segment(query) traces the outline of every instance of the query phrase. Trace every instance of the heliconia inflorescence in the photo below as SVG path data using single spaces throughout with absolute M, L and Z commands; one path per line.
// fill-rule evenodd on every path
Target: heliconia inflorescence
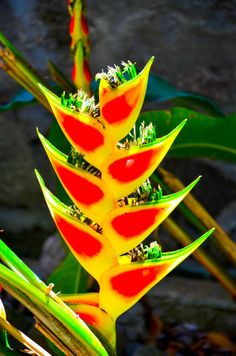
M 202 244 L 212 231 L 206 233 L 190 245 L 173 252 L 162 252 L 160 246 L 154 241 L 148 246 L 143 246 L 142 242 L 172 211 L 185 197 L 200 179 L 198 178 L 181 191 L 163 197 L 161 187 L 153 188 L 148 178 L 157 167 L 167 153 L 173 142 L 185 124 L 185 120 L 165 137 L 157 138 L 154 126 L 141 124 L 137 134 L 135 126 L 145 95 L 149 72 L 153 59 L 152 57 L 143 70 L 138 74 L 135 65 L 129 61 L 121 66 L 108 67 L 107 73 L 103 72 L 96 76 L 100 79 L 99 94 L 99 103 L 80 90 L 75 94 L 57 96 L 44 87 L 40 86 L 47 99 L 60 126 L 73 148 L 68 156 L 61 152 L 39 133 L 39 137 L 58 177 L 74 204 L 70 206 L 63 204 L 47 189 L 41 176 L 36 172 L 41 187 L 48 207 L 58 229 L 73 254 L 79 262 L 99 283 L 99 293 L 63 296 L 63 300 L 77 313 L 100 338 L 115 349 L 115 320 L 124 312 L 133 305 L 151 288 Z M 131 139 L 123 139 L 129 134 Z
M 71 17 L 69 29 L 71 40 L 70 48 L 74 59 L 74 63 L 72 71 L 72 79 L 74 83 L 77 88 L 82 88 L 89 93 L 90 91 L 91 74 L 89 64 L 90 51 L 89 40 L 89 31 L 86 16 L 86 6 L 85 1 L 81 0 L 68 0 L 68 9 Z

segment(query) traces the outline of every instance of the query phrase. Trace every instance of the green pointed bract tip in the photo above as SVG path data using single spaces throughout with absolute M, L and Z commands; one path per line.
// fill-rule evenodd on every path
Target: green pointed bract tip
M 34 170 L 34 171 L 37 179 L 39 183 L 41 188 L 43 188 L 45 185 L 45 183 L 42 177 L 37 169 Z
M 142 71 L 140 73 L 139 72 L 137 76 L 140 76 L 144 71 L 148 71 L 148 73 L 152 65 L 155 58 L 153 55 L 148 61 Z
M 148 71 L 148 73 L 152 65 L 155 58 L 153 55 L 148 61 L 145 66 L 142 70 L 142 71 L 139 72 L 137 76 L 140 76 L 143 72 Z
M 174 139 L 176 138 L 185 125 L 187 123 L 188 119 L 184 119 L 182 122 L 167 134 L 163 136 L 158 138 L 154 141 L 150 143 L 143 145 L 143 147 L 150 147 L 155 145 L 160 142 L 164 141 L 170 137 L 174 137 Z M 140 147 L 142 147 L 141 145 Z
M 181 190 L 171 194 L 165 195 L 158 201 L 156 202 L 166 202 L 170 200 L 181 198 L 182 196 L 186 194 L 186 195 L 192 190 L 202 177 L 203 176 L 198 176 L 196 179 L 187 186 Z
M 74 220 L 78 223 L 80 222 L 82 225 L 82 221 L 79 220 L 74 218 L 69 212 L 70 211 L 70 207 L 63 203 L 47 188 L 43 179 L 39 172 L 35 169 L 35 174 L 38 181 L 47 205 L 52 217 L 54 216 L 54 211 L 56 211 L 67 219 Z
M 40 83 L 38 83 L 38 86 L 47 99 L 50 105 L 51 105 L 51 101 L 52 102 L 57 105 L 60 105 L 60 98 L 54 93 L 47 88 L 43 85 Z
M 68 163 L 67 162 L 67 156 L 50 143 L 39 131 L 37 127 L 36 130 L 36 131 L 41 142 L 46 152 L 48 152 L 58 158 L 60 161 Z M 69 162 L 68 165 L 70 165 Z
M 35 174 L 37 179 L 39 183 L 49 209 L 50 211 L 50 205 L 52 205 L 56 210 L 61 212 L 61 213 L 67 217 L 68 216 L 67 212 L 69 209 L 69 207 L 61 202 L 55 195 L 51 193 L 49 189 L 47 188 L 43 179 L 39 172 L 35 169 Z
M 150 66 L 153 64 L 155 57 L 156 56 L 152 56 L 149 60 L 145 67 L 148 66 L 152 67 Z
M 170 135 L 172 132 L 172 134 L 177 131 L 178 132 L 180 132 L 183 128 L 187 122 L 188 120 L 189 119 L 184 119 L 179 125 L 170 132 Z M 169 135 L 168 133 L 167 137 Z
M 210 235 L 214 232 L 215 228 L 212 228 L 196 240 L 187 246 L 175 251 L 170 252 L 166 252 L 162 253 L 161 260 L 164 261 L 169 262 L 176 260 L 176 264 L 174 263 L 172 269 L 186 258 L 196 250 Z
M 40 187 L 47 202 L 47 200 L 50 200 L 51 202 L 51 195 L 52 193 L 47 189 L 44 181 L 42 177 L 38 171 L 38 170 L 35 169 L 35 174 L 38 181 L 40 185 Z M 57 200 L 55 196 L 55 201 Z M 58 203 L 59 205 L 59 201 L 58 199 Z

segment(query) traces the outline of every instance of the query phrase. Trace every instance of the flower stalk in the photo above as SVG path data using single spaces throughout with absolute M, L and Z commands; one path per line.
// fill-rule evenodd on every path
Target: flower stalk
M 227 271 L 205 251 L 200 247 L 192 255 L 214 276 L 231 295 L 234 300 L 236 299 L 236 285 L 235 281 Z M 175 236 L 175 238 L 181 245 L 185 246 L 189 244 L 193 241 L 189 234 L 175 222 L 172 218 L 168 217 L 163 223 L 163 227 L 173 236 Z
M 32 352 L 39 356 L 50 356 L 50 354 L 44 349 L 37 344 L 26 335 L 22 332 L 17 329 L 11 324 L 6 320 L 4 320 L 1 316 L 0 318 L 0 327 L 2 327 L 4 329 L 17 340 L 22 344 L 28 348 Z
M 33 85 L 30 79 L 29 82 L 25 82 L 25 77 L 18 72 L 15 72 L 14 67 L 10 68 L 4 61 L 0 62 L 0 67 L 8 73 L 14 79 L 21 85 L 33 94 L 47 109 L 51 111 L 51 107 L 48 103 L 44 96 L 40 91 L 35 85 L 35 81 Z M 0 33 L 0 41 L 3 47 L 7 48 L 14 54 L 15 58 L 22 60 L 29 71 L 33 69 L 32 68 L 23 57 L 21 53 L 10 43 L 2 33 Z M 205 228 L 204 224 L 200 220 L 197 216 L 196 218 L 194 210 L 192 213 L 183 205 L 181 205 L 180 208 L 184 215 L 186 215 L 190 219 L 191 223 L 197 227 L 199 231 L 204 232 Z M 62 80 L 61 75 L 53 63 L 51 67 L 54 72 L 57 78 L 59 85 L 65 89 L 67 88 L 68 92 L 73 91 L 73 87 L 66 79 L 66 82 Z M 109 149 L 109 145 L 105 146 L 104 144 L 104 150 L 101 148 L 94 157 L 94 161 L 92 162 L 97 162 L 105 153 Z M 220 236 L 226 235 L 218 226 L 215 221 L 214 223 L 211 216 L 209 222 L 206 227 L 209 227 L 213 225 L 218 227 L 216 233 Z M 228 257 L 234 262 L 236 261 L 233 255 L 235 250 L 234 245 L 233 248 L 225 247 L 225 252 L 227 248 Z M 38 78 L 37 79 L 38 83 L 43 83 L 43 80 L 37 73 Z M 172 186 L 171 180 L 169 180 L 167 186 L 167 191 L 171 192 L 172 190 L 169 188 L 168 190 L 168 184 Z M 230 244 L 226 243 L 226 246 L 232 246 L 232 240 Z M 49 87 L 47 83 L 43 84 L 48 88 Z M 68 115 L 66 120 L 69 121 Z M 76 144 L 71 143 L 74 147 Z M 78 127 L 74 129 L 82 129 Z M 88 136 L 91 134 L 87 132 Z M 33 70 L 34 74 L 35 72 L 34 68 Z M 54 108 L 54 114 L 56 114 Z M 66 132 L 65 133 L 65 134 L 68 139 Z M 73 1 L 70 2 L 73 4 Z
M 39 75 L 23 57 L 21 53 L 10 43 L 2 33 L 0 33 L 0 57 L 2 61 L 1 68 L 6 72 L 16 81 L 27 90 L 32 93 L 35 97 L 46 109 L 50 111 L 50 107 L 38 87 L 38 83 L 43 83 L 46 87 L 50 88 L 49 84 Z
M 184 121 L 166 136 L 157 139 L 154 127 L 150 124 L 146 129 L 143 123 L 140 129 L 140 137 L 135 133 L 132 140 L 126 145 L 119 144 L 119 140 L 129 133 L 136 121 L 144 99 L 149 71 L 154 58 L 151 58 L 139 75 L 128 61 L 123 70 L 116 66 L 108 69 L 108 74 L 102 73 L 99 88 L 99 105 L 86 94 L 80 91 L 76 94 L 57 96 L 44 87 L 40 86 L 48 101 L 62 130 L 73 147 L 69 157 L 62 153 L 38 132 L 39 137 L 57 175 L 74 204 L 72 208 L 62 203 L 47 189 L 43 180 L 36 170 L 36 174 L 50 212 L 58 229 L 71 251 L 79 262 L 99 283 L 99 293 L 76 298 L 72 295 L 65 299 L 68 304 L 110 350 L 115 350 L 115 322 L 117 317 L 133 305 L 153 286 L 203 243 L 213 230 L 209 231 L 188 246 L 177 251 L 166 253 L 154 242 L 149 246 L 138 246 L 171 212 L 184 198 L 200 179 L 198 178 L 187 187 L 173 195 L 163 196 L 161 187 L 157 191 L 153 190 L 148 179 L 157 166 L 162 160 L 186 122 Z M 97 116 L 92 115 L 97 108 Z
M 198 227 L 201 226 L 199 231 L 203 231 L 211 226 L 215 226 L 214 237 L 215 237 L 212 241 L 216 243 L 218 248 L 232 261 L 235 266 L 236 264 L 236 245 L 235 243 L 220 226 L 193 195 L 189 194 L 186 198 L 184 202 L 185 206 L 189 209 L 192 214 L 189 218 L 193 217 L 198 219 Z M 158 170 L 159 175 L 168 186 L 174 192 L 184 188 L 183 183 L 176 177 L 171 173 L 164 169 L 159 167 Z M 191 219 L 192 223 L 194 221 Z
M 66 311 L 48 295 L 42 292 L 25 280 L 21 278 L 16 274 L 3 266 L 0 266 L 0 282 L 6 290 L 30 310 L 31 310 L 36 317 L 40 320 L 58 337 L 67 345 L 69 346 L 76 356 L 77 350 L 81 350 L 81 354 L 88 352 L 92 355 L 107 355 L 107 353 L 100 343 L 82 321 L 82 320 L 76 317 L 76 314 Z
M 139 74 L 135 64 L 128 60 L 97 75 L 100 80 L 99 89 L 99 104 L 90 94 L 91 75 L 89 65 L 90 50 L 86 17 L 85 0 L 68 0 L 68 9 L 71 16 L 70 26 L 71 48 L 74 62 L 72 78 L 78 93 L 62 94 L 60 98 L 52 92 L 47 82 L 42 79 L 4 36 L 0 33 L 0 41 L 3 46 L 0 51 L 1 68 L 28 90 L 49 110 L 54 114 L 59 125 L 72 147 L 68 156 L 62 153 L 38 132 L 39 137 L 56 174 L 73 202 L 72 206 L 65 205 L 48 190 L 40 174 L 35 171 L 47 205 L 58 229 L 73 255 L 91 276 L 97 280 L 99 287 L 98 292 L 78 295 L 58 295 L 53 292 L 53 283 L 46 285 L 0 240 L 0 257 L 6 265 L 0 265 L 0 282 L 6 290 L 30 310 L 35 315 L 37 328 L 67 355 L 92 355 L 111 356 L 116 355 L 116 337 L 115 324 L 118 317 L 137 302 L 142 296 L 192 253 L 212 234 L 214 229 L 210 230 L 193 242 L 177 228 L 173 222 L 167 218 L 172 211 L 196 185 L 200 177 L 173 194 L 163 195 L 162 188 L 154 189 L 148 179 L 162 160 L 186 123 L 186 119 L 166 136 L 157 139 L 155 128 L 151 122 L 146 128 L 143 122 L 139 129 L 139 137 L 135 125 L 145 98 L 149 72 L 154 59 L 150 58 L 143 70 Z M 177 231 L 187 246 L 176 251 L 166 252 L 154 241 L 143 246 L 144 239 L 166 219 L 166 225 L 169 231 Z M 39 348 L 7 322 L 0 319 L 0 324 L 22 342 L 39 355 L 47 355 L 47 352 Z M 69 91 L 74 89 L 54 64 L 49 62 L 49 69 L 54 79 L 60 86 Z M 199 259 L 207 264 L 213 274 L 219 271 L 204 253 L 199 253 Z M 231 289 L 231 281 L 226 278 L 225 286 Z
M 89 36 L 89 31 L 86 16 L 86 5 L 84 0 L 68 0 L 68 10 L 71 17 L 70 24 L 70 32 L 71 42 L 70 47 L 73 58 L 74 63 L 72 73 L 72 79 L 75 85 L 78 89 L 82 89 L 88 93 L 90 93 L 91 78 L 91 74 L 89 64 L 90 53 Z

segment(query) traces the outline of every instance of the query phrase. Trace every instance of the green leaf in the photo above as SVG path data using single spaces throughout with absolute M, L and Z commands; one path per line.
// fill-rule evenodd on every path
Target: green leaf
M 0 106 L 0 112 L 2 111 L 13 110 L 24 106 L 31 105 L 37 102 L 37 101 L 33 95 L 26 90 L 25 89 L 21 89 L 7 104 L 1 105 Z
M 179 90 L 173 85 L 159 76 L 150 73 L 145 100 L 149 101 L 156 102 L 172 101 L 175 105 L 181 106 L 195 110 L 199 110 L 211 115 L 218 116 L 224 116 L 223 112 L 217 103 L 213 100 L 199 94 L 192 92 Z
M 194 111 L 177 107 L 170 110 L 152 111 L 141 114 L 137 122 L 138 127 L 144 120 L 147 124 L 151 122 L 156 126 L 157 134 L 159 136 L 165 135 L 180 123 L 183 119 L 187 118 L 188 122 L 183 129 L 172 146 L 168 154 L 169 157 L 181 158 L 200 157 L 207 157 L 215 159 L 219 159 L 231 162 L 236 162 L 236 142 L 235 138 L 236 126 L 236 113 L 230 115 L 225 118 L 222 118 L 205 115 Z
M 44 292 L 47 290 L 47 287 L 35 274 L 11 249 L 1 240 L 0 241 L 0 259 L 18 275 L 29 282 L 40 290 Z
M 85 292 L 87 288 L 88 276 L 87 272 L 82 268 L 78 262 L 74 257 L 70 251 L 67 256 L 63 262 L 57 267 L 49 278 L 47 282 L 50 283 L 54 283 L 56 292 L 60 292 L 64 294 L 69 294 L 81 292 Z

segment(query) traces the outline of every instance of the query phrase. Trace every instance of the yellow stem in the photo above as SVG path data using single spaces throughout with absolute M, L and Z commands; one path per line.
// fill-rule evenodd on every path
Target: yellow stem
M 59 349 L 68 356 L 74 356 L 74 353 L 70 352 L 72 351 L 66 347 L 64 343 L 59 340 L 56 335 L 51 332 L 47 327 L 36 318 L 36 321 L 35 328 L 40 332 L 47 338 Z
M 50 354 L 40 346 L 32 340 L 22 332 L 17 329 L 7 321 L 0 317 L 0 326 L 10 334 L 21 343 L 35 353 L 36 355 L 41 356 L 51 356 L 51 354 Z
M 199 220 L 209 229 L 215 226 L 215 230 L 213 234 L 217 243 L 220 248 L 231 261 L 236 265 L 236 245 L 229 236 L 214 219 L 200 203 L 196 198 L 194 198 L 192 194 L 188 194 L 185 199 L 184 203 Z M 158 172 L 164 181 L 174 192 L 183 189 L 184 187 L 183 183 L 171 173 L 162 168 L 158 167 Z
M 4 71 L 17 82 L 28 91 L 31 92 L 34 97 L 49 111 L 52 111 L 48 103 L 39 93 L 35 91 L 35 87 L 31 86 L 28 82 L 27 83 L 21 75 L 19 75 L 19 72 L 15 72 L 8 68 Z
M 236 284 L 232 277 L 225 271 L 223 267 L 218 264 L 209 254 L 200 247 L 193 254 L 194 256 L 215 278 L 219 280 L 222 285 L 228 290 L 234 299 L 236 299 Z M 170 218 L 168 218 L 162 223 L 164 227 L 169 233 L 175 237 L 175 239 L 185 246 L 193 242 L 190 236 Z

